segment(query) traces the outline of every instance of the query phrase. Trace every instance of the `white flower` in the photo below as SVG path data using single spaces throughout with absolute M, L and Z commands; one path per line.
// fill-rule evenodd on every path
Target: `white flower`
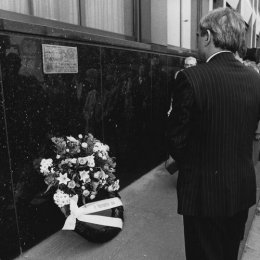
M 75 188 L 76 184 L 75 181 L 71 180 L 68 184 L 68 187 L 72 189 Z
M 84 190 L 83 193 L 84 196 L 87 196 L 91 193 L 87 190 Z
M 78 139 L 77 141 L 74 137 L 70 136 L 67 136 L 67 140 L 69 140 L 71 142 L 78 143 Z
M 108 152 L 110 148 L 109 147 L 108 145 L 104 145 L 105 152 L 106 150 Z
M 79 157 L 78 160 L 79 164 L 83 165 L 87 163 L 88 159 L 88 157 Z
M 58 154 L 56 155 L 56 159 L 60 159 L 61 156 Z
M 78 136 L 81 140 L 83 138 L 82 134 L 79 134 Z
M 50 172 L 49 168 L 52 166 L 53 162 L 53 160 L 51 159 L 42 159 L 40 165 L 40 171 L 44 174 L 46 174 Z
M 96 162 L 92 161 L 88 163 L 88 166 L 91 167 L 95 167 L 95 163 Z
M 69 164 L 71 161 L 71 159 L 69 158 L 67 158 L 63 161 L 67 164 Z
M 67 185 L 67 183 L 71 180 L 67 177 L 67 173 L 63 174 L 60 173 L 59 177 L 57 179 L 59 182 L 59 184 L 63 184 Z
M 81 145 L 82 147 L 86 149 L 88 146 L 89 145 L 85 142 L 84 141 Z
M 45 175 L 49 173 L 50 171 L 49 172 L 49 167 L 45 165 L 44 165 L 40 167 L 40 171 Z
M 113 187 L 114 191 L 119 190 L 120 186 L 119 184 L 119 180 L 116 180 L 113 185 Z
M 113 188 L 111 184 L 107 189 L 108 191 L 109 192 L 113 192 Z
M 101 150 L 102 144 L 103 143 L 97 142 L 94 144 L 93 151 L 94 152 L 96 152 Z
M 91 194 L 90 199 L 92 200 L 97 196 L 95 194 Z
M 49 159 L 43 159 L 41 160 L 41 164 L 49 167 L 52 166 L 53 161 L 50 157 Z
M 81 181 L 85 182 L 90 179 L 89 172 L 90 171 L 81 171 L 79 172 L 81 179 L 79 180 L 83 180 Z
M 72 158 L 70 161 L 71 163 L 76 164 L 77 163 L 77 159 L 76 158 Z
M 62 207 L 66 205 L 70 204 L 70 202 L 69 195 L 64 193 L 64 192 L 59 189 L 58 189 L 54 195 L 53 197 L 54 199 L 55 204 L 56 204 L 60 207 Z
M 101 178 L 104 179 L 108 178 L 108 174 L 107 176 L 106 174 L 101 168 Z
M 95 162 L 94 157 L 95 156 L 91 155 L 86 157 L 87 159 L 87 165 L 90 167 L 94 167 L 95 166 Z
M 98 142 L 96 143 L 95 143 L 93 148 L 93 152 L 102 152 L 103 154 L 107 154 L 107 153 L 109 150 L 109 146 L 107 145 L 105 145 L 99 142 Z
M 94 178 L 99 179 L 100 175 L 101 177 L 101 172 L 99 171 L 94 173 Z
M 60 163 L 60 165 L 62 165 L 66 163 L 65 159 L 64 161 L 63 159 Z
M 111 192 L 118 190 L 120 188 L 119 184 L 119 180 L 116 180 L 113 184 L 108 187 L 108 191 Z

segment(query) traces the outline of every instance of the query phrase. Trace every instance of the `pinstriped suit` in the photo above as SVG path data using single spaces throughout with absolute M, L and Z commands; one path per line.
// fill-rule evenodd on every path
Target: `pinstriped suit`
M 177 163 L 179 168 L 179 174 L 177 187 L 178 197 L 178 212 L 183 215 L 198 216 L 230 216 L 255 204 L 256 198 L 256 191 L 255 174 L 252 159 L 252 142 L 260 115 L 260 75 L 248 68 L 235 59 L 232 53 L 220 53 L 214 57 L 207 63 L 181 71 L 177 78 L 177 87 L 173 96 L 173 109 L 169 119 L 169 125 L 168 132 L 170 153 Z
M 235 59 L 233 53 L 226 52 L 217 54 L 207 63 L 189 68 L 179 73 L 177 79 L 177 86 L 173 94 L 173 101 L 168 128 L 169 152 L 176 161 L 179 171 L 177 187 L 178 201 L 178 213 L 184 214 L 184 227 L 186 255 L 187 259 L 208 259 L 227 260 L 236 259 L 240 241 L 243 237 L 248 208 L 256 203 L 256 185 L 254 168 L 252 160 L 252 146 L 254 134 L 257 127 L 257 123 L 260 118 L 260 75 L 256 72 L 245 66 Z

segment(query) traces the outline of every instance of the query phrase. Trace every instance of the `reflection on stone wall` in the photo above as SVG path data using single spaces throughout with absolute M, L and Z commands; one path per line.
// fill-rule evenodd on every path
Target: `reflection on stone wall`
M 4 107 L 3 89 L 1 85 L 0 90 L 1 90 L 0 99 L 1 104 L 0 111 L 0 163 L 1 167 L 0 180 L 0 230 L 1 228 L 0 236 L 0 258 L 7 256 L 12 257 L 18 254 L 20 246 L 19 241 L 19 234 L 17 224 L 17 219 L 16 215 L 15 208 L 14 198 L 12 190 L 12 169 L 10 166 L 10 162 L 8 154 L 8 149 L 6 135 L 6 119 Z
M 120 179 L 122 188 L 162 161 L 165 157 L 165 144 L 164 135 L 166 118 L 169 102 L 169 89 L 172 83 L 172 74 L 178 68 L 181 58 L 170 57 L 148 53 L 60 41 L 45 40 L 31 37 L 0 35 L 0 47 L 2 83 L 1 87 L 0 132 L 1 136 L 0 147 L 1 172 L 0 179 L 0 259 L 11 259 L 22 251 L 26 250 L 61 228 L 63 224 L 63 216 L 52 201 L 51 194 L 44 194 L 46 186 L 41 175 L 37 172 L 36 167 L 41 157 L 46 157 L 51 154 L 50 137 L 64 135 L 77 135 L 81 133 L 91 132 L 98 138 L 110 145 L 112 155 L 117 157 L 117 175 Z M 50 44 L 77 47 L 78 54 L 79 74 L 44 74 L 42 69 L 41 52 L 42 44 Z

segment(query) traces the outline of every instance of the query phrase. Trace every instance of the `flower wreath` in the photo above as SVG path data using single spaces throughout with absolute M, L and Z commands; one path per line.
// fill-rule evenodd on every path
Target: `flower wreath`
M 115 158 L 109 156 L 109 146 L 94 138 L 93 134 L 88 134 L 84 136 L 80 134 L 77 139 L 71 136 L 61 137 L 52 137 L 51 139 L 55 149 L 55 158 L 41 159 L 40 166 L 40 172 L 43 174 L 45 183 L 48 185 L 46 192 L 55 186 L 54 202 L 61 210 L 67 218 L 63 230 L 74 230 L 87 239 L 94 242 L 105 242 L 113 238 L 121 231 L 123 224 L 123 206 L 118 193 L 119 187 L 119 181 L 114 174 L 116 165 Z M 105 216 L 100 216 L 101 212 L 106 212 Z M 92 215 L 97 212 L 99 215 Z M 107 212 L 110 212 L 108 217 Z

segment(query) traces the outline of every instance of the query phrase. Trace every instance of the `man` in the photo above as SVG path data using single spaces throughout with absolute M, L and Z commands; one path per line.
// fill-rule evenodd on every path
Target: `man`
M 254 167 L 252 160 L 252 144 L 255 132 L 260 115 L 260 76 L 255 71 L 251 70 L 235 59 L 234 54 L 245 46 L 245 24 L 241 16 L 231 8 L 220 8 L 212 11 L 201 19 L 199 37 L 199 54 L 204 63 L 184 70 L 178 73 L 177 80 L 177 87 L 174 93 L 173 109 L 169 117 L 169 126 L 168 133 L 170 154 L 176 161 L 179 172 L 177 187 L 178 201 L 178 213 L 183 215 L 186 255 L 186 259 L 203 260 L 232 260 L 237 258 L 240 241 L 242 240 L 249 207 L 256 203 L 256 185 Z
M 188 67 L 196 66 L 197 65 L 197 61 L 196 58 L 195 58 L 191 56 L 186 58 L 185 57 L 184 68 L 190 68 Z

